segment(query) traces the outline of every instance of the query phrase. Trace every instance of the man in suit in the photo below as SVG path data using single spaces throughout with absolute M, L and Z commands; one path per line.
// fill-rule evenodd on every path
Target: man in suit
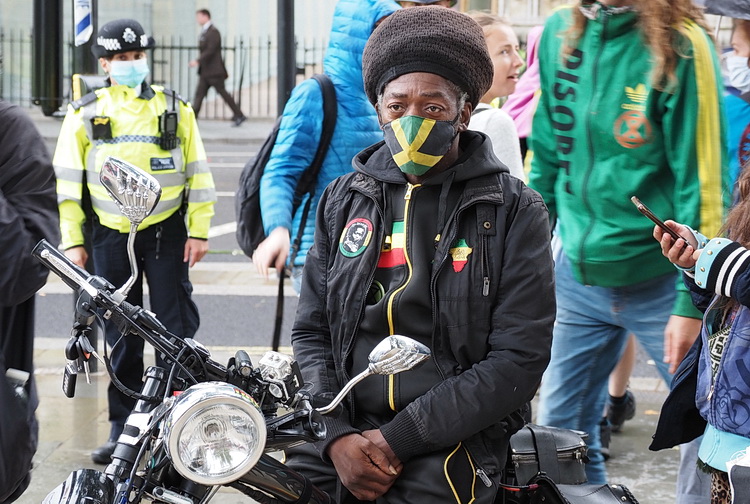
M 236 127 L 247 119 L 225 88 L 224 81 L 229 77 L 221 55 L 221 35 L 217 28 L 212 24 L 210 12 L 206 9 L 201 9 L 196 12 L 196 20 L 201 25 L 202 29 L 199 41 L 199 47 L 200 53 L 199 58 L 190 62 L 191 67 L 198 67 L 199 81 L 194 100 L 192 106 L 198 118 L 202 103 L 210 87 L 214 87 L 234 113 L 232 119 Z

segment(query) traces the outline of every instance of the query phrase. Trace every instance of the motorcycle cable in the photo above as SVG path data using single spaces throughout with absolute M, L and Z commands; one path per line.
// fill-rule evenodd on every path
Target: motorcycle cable
M 105 343 L 103 354 L 103 358 L 105 366 L 114 386 L 125 395 L 136 400 L 142 400 L 153 403 L 163 402 L 163 398 L 147 396 L 129 388 L 118 379 L 111 365 L 111 361 Z M 181 346 L 180 350 L 176 358 L 172 358 L 157 345 L 153 345 L 157 350 L 161 350 L 165 357 L 164 361 L 168 363 L 171 361 L 170 384 L 177 368 L 183 371 L 190 379 L 193 383 L 197 383 L 197 379 L 179 360 L 185 353 L 190 352 L 202 363 L 201 355 L 188 345 Z M 133 327 L 138 327 L 125 314 L 121 314 L 124 319 Z M 122 334 L 112 347 L 111 351 L 115 351 L 116 347 L 126 334 Z M 140 331 L 134 334 L 141 337 Z M 206 372 L 205 366 L 202 367 L 205 374 Z
M 166 415 L 168 411 L 164 410 L 159 416 L 152 419 L 150 428 L 140 435 L 143 440 L 148 435 L 148 441 L 143 441 L 135 459 L 137 461 L 141 461 L 147 450 L 151 451 L 152 455 L 151 459 L 153 459 L 154 450 L 150 447 L 154 444 L 152 438 L 155 430 Z M 128 477 L 127 485 L 123 493 L 124 502 L 131 502 L 127 497 L 133 490 L 138 468 L 138 464 L 134 464 Z M 137 490 L 135 502 L 140 502 L 141 498 L 141 494 L 145 491 L 145 485 L 150 479 L 153 469 L 153 464 L 149 468 L 145 478 L 142 478 L 143 484 Z
M 171 365 L 170 370 L 167 381 L 168 385 L 164 393 L 163 401 L 167 399 L 170 395 L 172 393 L 172 389 L 171 385 L 175 379 L 177 373 L 178 367 L 177 363 L 183 355 L 183 354 L 189 350 L 187 346 L 181 349 L 176 358 L 174 363 Z M 191 380 L 192 380 L 193 384 L 198 383 L 194 376 L 188 375 Z M 184 366 L 182 369 L 185 370 Z

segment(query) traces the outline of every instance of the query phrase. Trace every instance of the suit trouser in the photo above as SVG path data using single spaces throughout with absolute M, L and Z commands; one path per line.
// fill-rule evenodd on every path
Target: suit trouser
M 243 114 L 241 110 L 237 105 L 231 95 L 226 91 L 225 86 L 224 79 L 220 77 L 214 78 L 208 78 L 200 77 L 194 100 L 192 104 L 196 117 L 197 117 L 201 109 L 203 101 L 210 87 L 214 87 L 216 90 L 222 97 L 233 113 L 233 118 L 241 117 Z
M 134 305 L 143 306 L 143 276 L 144 272 L 150 288 L 150 309 L 171 333 L 183 338 L 192 338 L 199 327 L 199 316 L 197 307 L 191 298 L 192 286 L 188 277 L 188 263 L 183 262 L 184 251 L 187 235 L 183 217 L 179 211 L 163 221 L 138 232 L 135 241 L 136 261 L 139 272 L 136 280 L 127 297 L 127 301 Z M 105 278 L 118 288 L 124 284 L 130 276 L 130 267 L 126 247 L 128 235 L 97 224 L 92 229 L 92 247 L 96 274 Z M 122 337 L 114 324 L 108 321 L 106 325 L 106 340 L 112 350 L 110 357 L 113 369 L 118 379 L 131 390 L 140 391 L 144 369 L 143 356 L 144 342 L 140 337 L 130 334 Z M 111 437 L 117 436 L 134 405 L 135 400 L 121 393 L 111 382 L 108 389 L 109 419 L 112 424 Z M 162 361 L 157 356 L 157 366 Z

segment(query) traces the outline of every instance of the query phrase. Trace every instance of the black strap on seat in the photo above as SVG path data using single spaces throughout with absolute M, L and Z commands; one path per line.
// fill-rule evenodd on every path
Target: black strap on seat
M 560 471 L 557 450 L 557 446 L 553 435 L 551 431 L 544 429 L 535 429 L 533 425 L 527 425 L 532 434 L 536 451 L 539 468 L 539 472 L 543 472 L 554 481 L 560 481 Z

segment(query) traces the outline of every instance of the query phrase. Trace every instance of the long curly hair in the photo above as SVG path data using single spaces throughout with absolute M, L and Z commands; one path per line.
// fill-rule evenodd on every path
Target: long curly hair
M 746 248 L 750 248 L 750 162 L 744 164 L 736 183 L 737 185 L 736 191 L 737 199 L 734 205 L 729 212 L 724 223 L 717 236 L 725 236 L 731 240 L 736 242 Z M 722 315 L 724 321 L 728 316 L 735 308 L 739 306 L 739 302 L 733 298 L 722 296 L 716 307 L 722 310 Z
M 647 46 L 650 50 L 653 63 L 653 85 L 656 89 L 664 91 L 677 84 L 676 69 L 678 59 L 685 56 L 680 49 L 678 44 L 677 31 L 685 20 L 691 20 L 704 29 L 710 35 L 702 10 L 694 4 L 692 0 L 633 0 L 632 5 L 638 13 L 639 19 L 638 23 Z M 573 8 L 573 24 L 565 33 L 564 55 L 569 55 L 576 47 L 586 28 L 588 20 L 578 8 Z M 593 0 L 581 0 L 581 5 L 592 4 Z
M 728 214 L 720 232 L 718 236 L 726 236 L 730 239 L 737 242 L 745 248 L 750 248 L 750 162 L 745 164 L 737 180 L 737 201 Z

